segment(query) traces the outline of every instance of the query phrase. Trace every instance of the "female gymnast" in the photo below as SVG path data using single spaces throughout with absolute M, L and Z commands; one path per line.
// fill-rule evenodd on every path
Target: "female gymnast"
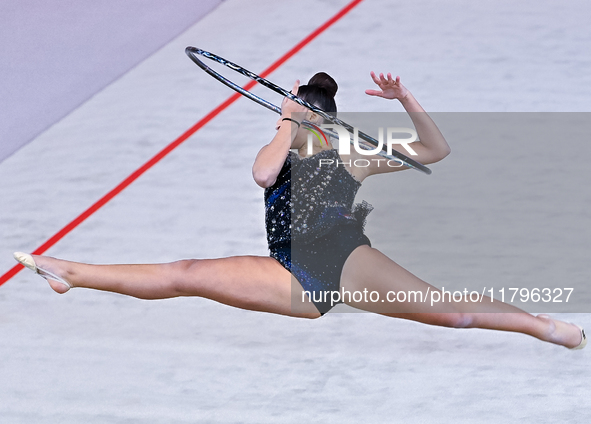
M 393 317 L 413 320 L 428 324 L 458 328 L 479 328 L 518 332 L 573 349 L 583 348 L 587 341 L 582 327 L 542 315 L 534 316 L 510 305 L 485 297 L 483 302 L 472 302 L 467 298 L 457 302 L 445 297 L 433 305 L 411 297 L 395 302 L 379 302 L 345 293 L 375 293 L 385 300 L 389 292 L 441 293 L 437 288 L 421 280 L 372 247 L 363 230 L 365 217 L 371 208 L 366 202 L 353 206 L 354 197 L 363 180 L 371 175 L 405 169 L 401 167 L 380 166 L 378 160 L 366 167 L 349 166 L 349 159 L 368 158 L 353 150 L 346 158 L 327 145 L 314 141 L 312 156 L 307 154 L 307 132 L 301 124 L 302 117 L 313 123 L 322 123 L 322 118 L 285 97 L 282 106 L 282 113 L 276 125 L 277 132 L 272 141 L 260 150 L 253 165 L 253 176 L 257 184 L 265 189 L 266 227 L 271 257 L 241 256 L 216 259 L 186 260 L 163 264 L 119 265 L 92 265 L 15 252 L 17 260 L 46 279 L 55 292 L 64 293 L 75 286 L 119 293 L 143 299 L 160 299 L 181 296 L 200 296 L 239 308 L 307 318 L 319 318 L 333 306 L 336 293 L 342 293 L 342 301 L 355 308 Z M 400 77 L 378 75 L 370 74 L 380 90 L 365 90 L 368 95 L 399 101 L 411 117 L 420 140 L 410 144 L 417 154 L 414 158 L 425 165 L 439 161 L 450 153 L 450 148 L 437 127 L 410 92 L 400 83 Z M 335 95 L 338 87 L 335 81 L 325 73 L 318 73 L 305 85 L 295 84 L 291 92 L 329 113 L 336 113 Z

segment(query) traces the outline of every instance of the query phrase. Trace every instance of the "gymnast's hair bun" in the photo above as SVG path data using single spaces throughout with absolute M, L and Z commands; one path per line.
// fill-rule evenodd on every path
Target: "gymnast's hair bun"
M 307 85 L 323 88 L 330 96 L 334 98 L 338 90 L 338 86 L 336 82 L 332 77 L 327 74 L 323 72 L 316 73 L 309 81 Z

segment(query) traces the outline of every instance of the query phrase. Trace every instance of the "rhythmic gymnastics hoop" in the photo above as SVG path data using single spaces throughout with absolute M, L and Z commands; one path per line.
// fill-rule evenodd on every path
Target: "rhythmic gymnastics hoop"
M 204 64 L 196 55 L 199 55 L 221 64 L 257 82 L 267 88 L 287 98 L 316 113 L 325 119 L 348 130 L 350 133 L 354 133 L 354 127 L 335 117 L 315 106 L 296 96 L 290 92 L 246 69 L 223 58 L 212 53 L 202 50 L 198 48 L 189 46 L 185 50 L 186 53 L 193 62 L 208 74 L 223 84 L 255 102 L 276 113 L 281 114 L 281 109 L 277 106 L 241 87 Z M 392 157 L 399 161 L 406 166 L 423 172 L 430 175 L 432 171 L 424 165 L 397 151 L 393 150 L 391 156 L 382 151 L 377 154 L 387 157 Z M 358 131 L 358 136 L 375 147 L 379 146 L 379 141 L 361 131 Z M 323 131 L 334 137 L 339 137 L 336 133 L 323 129 Z M 303 124 L 310 128 L 314 128 L 305 120 Z

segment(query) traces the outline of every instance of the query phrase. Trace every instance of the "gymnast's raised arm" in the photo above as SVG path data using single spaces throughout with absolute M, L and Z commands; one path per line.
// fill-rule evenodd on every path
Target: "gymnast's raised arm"
M 264 188 L 270 187 L 274 184 L 279 173 L 291 148 L 297 132 L 292 130 L 292 125 L 300 126 L 300 122 L 294 117 L 299 115 L 301 120 L 302 113 L 308 110 L 285 97 L 281 107 L 282 113 L 276 125 L 277 132 L 273 140 L 259 151 L 252 168 L 253 178 L 258 185 Z M 299 80 L 297 80 L 291 92 L 297 96 L 299 84 Z
M 408 89 L 401 84 L 399 75 L 394 80 L 389 72 L 386 77 L 382 74 L 376 76 L 374 72 L 370 72 L 373 80 L 381 90 L 365 90 L 366 94 L 381 97 L 388 99 L 398 99 L 409 115 L 416 129 L 419 140 L 408 145 L 418 154 L 409 157 L 423 164 L 429 164 L 437 162 L 446 157 L 452 151 L 437 126 L 421 106 Z M 406 169 L 405 167 L 379 167 L 375 165 L 367 168 L 368 175 Z M 402 146 L 394 145 L 394 149 L 408 156 L 410 155 Z

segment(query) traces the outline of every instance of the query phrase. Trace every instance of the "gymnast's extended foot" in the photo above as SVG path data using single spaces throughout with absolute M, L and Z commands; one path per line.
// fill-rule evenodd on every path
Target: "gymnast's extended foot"
M 41 256 L 36 256 L 34 257 L 28 254 L 20 252 L 14 252 L 14 258 L 23 265 L 46 279 L 53 290 L 60 294 L 66 293 L 69 289 L 73 287 L 68 281 L 61 277 L 62 271 L 57 264 L 51 263 L 54 259 Z
M 541 314 L 536 317 L 543 320 L 549 324 L 548 338 L 547 341 L 561 345 L 574 350 L 584 348 L 588 342 L 583 328 L 575 324 L 574 324 L 552 319 L 549 315 Z

